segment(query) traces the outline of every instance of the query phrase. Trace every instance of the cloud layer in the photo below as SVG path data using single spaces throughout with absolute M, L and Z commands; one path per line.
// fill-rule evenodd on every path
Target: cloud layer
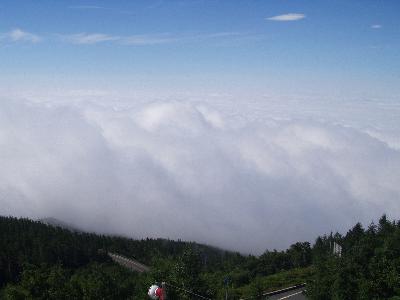
M 267 248 L 283 248 L 296 241 L 311 240 L 319 234 L 335 230 L 344 230 L 358 221 L 368 222 L 386 212 L 395 217 L 400 216 L 398 201 L 400 194 L 400 152 L 377 138 L 357 129 L 327 122 L 304 120 L 275 120 L 267 118 L 255 120 L 212 107 L 204 102 L 172 101 L 145 103 L 125 106 L 91 102 L 39 103 L 3 100 L 0 110 L 0 214 L 36 217 L 55 217 L 89 230 L 139 237 L 165 237 L 199 241 L 226 248 L 259 254 Z

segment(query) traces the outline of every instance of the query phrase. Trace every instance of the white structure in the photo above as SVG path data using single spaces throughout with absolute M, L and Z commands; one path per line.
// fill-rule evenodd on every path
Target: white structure
M 335 242 L 333 242 L 333 254 L 338 256 L 341 257 L 342 251 L 342 247 L 338 244 Z

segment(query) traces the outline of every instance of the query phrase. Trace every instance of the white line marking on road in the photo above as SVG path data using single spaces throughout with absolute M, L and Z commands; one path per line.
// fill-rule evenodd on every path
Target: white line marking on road
M 296 293 L 283 297 L 278 299 L 278 300 L 287 299 L 291 297 L 302 293 L 304 291 L 301 291 Z

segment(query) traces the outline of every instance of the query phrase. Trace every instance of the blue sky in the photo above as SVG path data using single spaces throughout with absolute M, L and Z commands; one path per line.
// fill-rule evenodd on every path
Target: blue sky
M 400 77 L 400 20 L 398 16 L 400 5 L 398 1 L 204 1 L 157 1 L 2 1 L 0 5 L 0 83 L 10 89 L 29 89 L 33 87 L 71 89 L 75 88 L 123 90 L 129 87 L 144 91 L 157 89 L 164 94 L 189 91 L 195 93 L 253 92 L 258 95 L 268 93 L 276 95 L 281 93 L 300 94 L 314 93 L 319 95 L 337 93 L 342 97 L 361 95 L 368 98 L 395 96 L 399 95 Z

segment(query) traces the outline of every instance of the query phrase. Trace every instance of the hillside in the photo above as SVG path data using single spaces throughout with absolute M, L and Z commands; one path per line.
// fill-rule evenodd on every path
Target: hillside
M 191 299 L 188 294 L 180 289 L 190 290 L 211 299 L 222 299 L 227 289 L 230 300 L 251 297 L 258 300 L 264 292 L 300 283 L 307 282 L 308 299 L 388 299 L 400 294 L 400 223 L 388 221 L 384 215 L 377 225 L 372 224 L 365 230 L 359 223 L 344 236 L 338 234 L 318 237 L 313 247 L 308 243 L 295 243 L 285 251 L 266 251 L 259 257 L 242 255 L 191 242 L 174 241 L 162 239 L 148 239 L 138 240 L 73 231 L 31 220 L 8 217 L 0 217 L 0 278 L 1 298 L 8 299 L 100 299 L 148 299 L 146 294 L 148 286 L 157 281 L 166 281 L 177 288 L 169 288 L 168 293 L 170 299 Z M 114 263 L 105 253 L 111 252 L 134 258 L 151 267 L 150 272 L 140 274 L 132 272 Z M 342 246 L 341 256 L 332 252 L 333 241 Z
M 43 218 L 38 220 L 39 222 L 56 227 L 60 227 L 64 229 L 67 229 L 71 231 L 83 232 L 84 231 L 80 229 L 73 225 L 52 217 L 47 217 L 49 218 Z

